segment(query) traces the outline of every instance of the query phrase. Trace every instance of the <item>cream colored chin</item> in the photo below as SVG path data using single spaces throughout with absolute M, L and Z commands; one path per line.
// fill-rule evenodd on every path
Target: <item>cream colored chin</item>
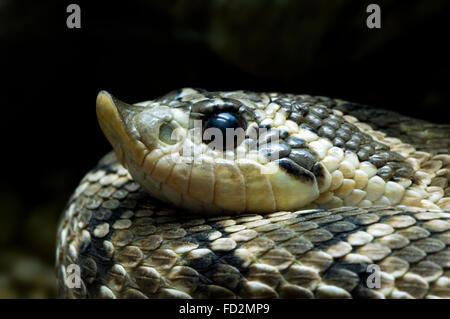
M 170 203 L 178 207 L 181 207 L 192 212 L 201 213 L 207 213 L 210 215 L 220 215 L 224 210 L 212 204 L 209 204 L 196 199 L 186 194 L 182 194 L 174 190 L 173 188 L 162 182 L 159 182 L 139 169 L 137 169 L 132 165 L 128 165 L 128 170 L 135 180 L 137 182 L 150 194 L 154 197 L 165 202 Z
M 142 167 L 137 167 L 131 159 L 127 161 L 127 168 L 135 180 L 148 192 L 154 197 L 187 210 L 212 215 L 225 212 L 233 214 L 237 214 L 242 212 L 269 213 L 281 210 L 293 210 L 300 209 L 319 197 L 319 189 L 315 178 L 306 181 L 302 181 L 288 174 L 274 163 L 270 163 L 264 166 L 274 166 L 275 170 L 266 170 L 272 173 L 263 174 L 263 165 L 247 159 L 232 161 L 204 156 L 201 161 L 188 163 L 177 162 L 170 155 L 155 149 L 146 156 Z

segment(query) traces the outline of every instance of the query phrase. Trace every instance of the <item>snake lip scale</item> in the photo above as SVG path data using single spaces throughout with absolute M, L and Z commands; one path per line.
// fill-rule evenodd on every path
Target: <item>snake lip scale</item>
M 186 88 L 173 91 L 157 99 L 128 105 L 103 90 L 97 96 L 97 115 L 101 129 L 113 148 L 81 181 L 71 197 L 59 223 L 57 236 L 56 267 L 60 297 L 71 298 L 450 298 L 450 125 L 430 123 L 385 110 L 322 96 L 276 93 L 256 93 L 247 91 L 211 92 L 201 89 Z M 226 134 L 229 129 L 240 133 L 230 138 Z

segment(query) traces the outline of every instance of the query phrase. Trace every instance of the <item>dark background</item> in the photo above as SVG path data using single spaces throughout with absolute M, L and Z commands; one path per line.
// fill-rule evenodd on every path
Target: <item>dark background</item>
M 37 1 L 5 0 L 0 3 L 0 73 L 3 80 L 0 89 L 0 99 L 2 124 L 0 202 L 0 297 L 55 297 L 53 267 L 57 220 L 67 200 L 81 178 L 110 147 L 99 129 L 95 114 L 95 96 L 100 89 L 105 89 L 129 103 L 155 98 L 173 89 L 188 86 L 216 90 L 245 89 L 259 91 L 277 91 L 326 95 L 395 110 L 405 114 L 435 122 L 449 123 L 447 114 L 449 99 L 448 80 L 449 68 L 448 32 L 445 28 L 450 14 L 448 1 L 375 1 L 381 6 L 382 29 L 368 29 L 366 23 L 368 1 L 339 1 L 319 0 L 297 1 L 198 0 L 148 1 L 64 1 Z M 72 2 L 81 6 L 81 29 L 68 29 L 66 25 L 66 6 Z

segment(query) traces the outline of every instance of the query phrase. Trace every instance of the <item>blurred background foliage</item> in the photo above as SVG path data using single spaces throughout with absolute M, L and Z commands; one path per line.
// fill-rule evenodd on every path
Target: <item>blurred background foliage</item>
M 190 0 L 109 2 L 105 1 L 49 1 L 0 0 L 0 71 L 4 80 L 0 90 L 2 117 L 2 176 L 0 184 L 0 298 L 25 298 L 55 297 L 54 255 L 57 221 L 71 193 L 81 178 L 109 148 L 96 122 L 94 102 L 98 91 L 105 88 L 124 101 L 132 103 L 157 97 L 173 89 L 187 86 L 218 90 L 245 89 L 259 91 L 277 91 L 326 95 L 395 110 L 415 117 L 448 124 L 446 113 L 449 99 L 448 80 L 448 33 L 446 29 L 450 2 L 442 0 L 375 1 L 381 8 L 382 29 L 367 29 L 366 22 L 368 1 L 320 0 Z M 81 29 L 67 29 L 66 24 L 66 6 L 73 2 L 81 6 Z

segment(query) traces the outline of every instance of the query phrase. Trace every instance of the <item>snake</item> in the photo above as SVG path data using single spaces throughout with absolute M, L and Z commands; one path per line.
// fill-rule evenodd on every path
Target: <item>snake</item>
M 56 267 L 59 297 L 66 298 L 339 298 L 450 298 L 450 124 L 436 124 L 406 116 L 389 110 L 322 96 L 273 92 L 257 93 L 245 90 L 229 91 L 212 91 L 184 87 L 153 100 L 132 104 L 125 103 L 104 90 L 97 94 L 96 112 L 100 127 L 113 149 L 81 181 L 70 198 L 58 224 L 56 252 Z

